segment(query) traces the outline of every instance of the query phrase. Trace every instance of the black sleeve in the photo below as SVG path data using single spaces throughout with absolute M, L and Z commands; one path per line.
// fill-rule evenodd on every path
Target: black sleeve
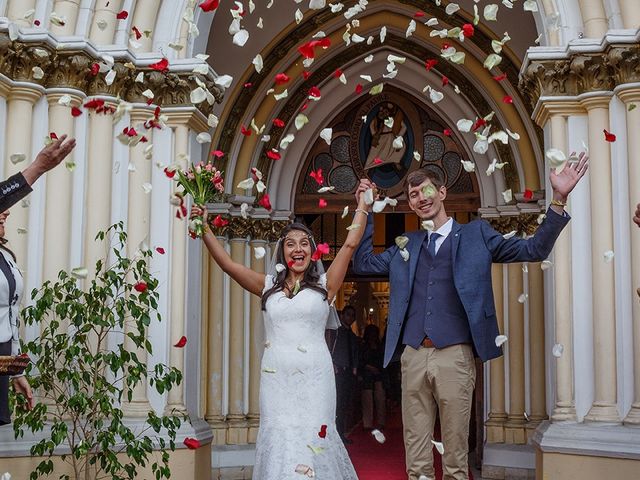
M 24 177 L 21 172 L 19 172 L 8 179 L 4 181 L 0 182 L 0 212 L 7 210 L 30 193 L 33 190 Z

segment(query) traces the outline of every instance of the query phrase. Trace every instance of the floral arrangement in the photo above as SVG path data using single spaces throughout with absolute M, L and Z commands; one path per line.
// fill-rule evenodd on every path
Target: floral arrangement
M 185 194 L 191 195 L 195 204 L 199 206 L 203 206 L 207 203 L 224 200 L 224 180 L 222 172 L 209 162 L 205 163 L 201 162 L 197 164 L 189 166 L 188 170 L 177 169 L 176 171 L 178 184 L 183 188 Z M 205 220 L 202 216 L 191 216 L 189 226 L 189 233 L 192 238 L 201 238 L 204 232 Z

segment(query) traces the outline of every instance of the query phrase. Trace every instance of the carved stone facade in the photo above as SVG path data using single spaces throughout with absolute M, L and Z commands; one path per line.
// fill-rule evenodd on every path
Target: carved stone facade
M 278 240 L 282 231 L 290 222 L 285 220 L 279 220 L 263 219 L 235 217 L 224 227 L 215 227 L 212 225 L 214 214 L 210 214 L 208 221 L 213 233 L 217 236 L 226 236 L 229 238 L 249 238 L 257 240 L 265 240 L 269 242 L 274 242 Z
M 223 92 L 214 82 L 212 77 L 190 72 L 169 72 L 165 73 L 146 67 L 139 67 L 128 61 L 116 60 L 113 66 L 116 75 L 113 83 L 107 85 L 104 74 L 93 75 L 91 70 L 94 63 L 104 62 L 103 58 L 93 56 L 89 49 L 79 50 L 71 50 L 57 49 L 44 42 L 25 43 L 10 40 L 7 34 L 0 34 L 0 73 L 13 81 L 22 81 L 37 84 L 47 88 L 72 88 L 83 92 L 87 95 L 106 95 L 121 98 L 127 102 L 146 103 L 148 99 L 141 94 L 149 88 L 154 94 L 154 103 L 161 106 L 193 106 L 190 100 L 190 93 L 197 85 L 195 78 L 203 81 L 218 103 L 222 102 Z M 204 115 L 210 114 L 213 106 L 204 101 L 197 106 Z M 43 78 L 34 78 L 34 67 L 40 67 L 44 73 Z M 144 83 L 134 81 L 140 72 L 146 74 Z
M 609 45 L 603 52 L 591 53 L 574 53 L 563 59 L 534 60 L 529 63 L 522 74 L 519 85 L 520 89 L 532 108 L 536 106 L 541 97 L 577 96 L 584 93 L 599 91 L 610 91 L 619 85 L 640 81 L 640 44 L 630 45 Z

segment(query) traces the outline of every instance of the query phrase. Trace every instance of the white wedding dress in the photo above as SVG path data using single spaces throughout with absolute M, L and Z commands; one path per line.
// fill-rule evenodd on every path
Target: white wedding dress
M 324 336 L 329 310 L 329 305 L 321 293 L 311 289 L 304 289 L 290 299 L 282 292 L 276 292 L 269 297 L 266 304 L 265 321 L 265 348 L 262 360 L 260 387 L 260 426 L 258 436 L 253 480 L 301 480 L 312 477 L 318 480 L 357 480 L 357 476 L 335 426 L 336 396 L 335 381 L 332 360 Z M 265 291 L 273 286 L 273 277 L 266 275 Z M 320 284 L 326 288 L 326 274 L 320 277 Z

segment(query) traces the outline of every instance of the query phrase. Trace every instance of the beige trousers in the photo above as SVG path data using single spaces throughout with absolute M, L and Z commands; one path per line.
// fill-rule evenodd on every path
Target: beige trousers
M 472 347 L 463 343 L 440 349 L 421 347 L 417 350 L 407 345 L 401 357 L 402 379 L 402 410 L 406 456 L 406 467 L 409 480 L 418 480 L 422 474 L 430 480 L 435 480 L 433 461 L 432 439 L 436 417 L 439 413 L 444 452 L 443 457 L 443 480 L 468 480 L 468 446 L 469 424 L 476 373 Z

